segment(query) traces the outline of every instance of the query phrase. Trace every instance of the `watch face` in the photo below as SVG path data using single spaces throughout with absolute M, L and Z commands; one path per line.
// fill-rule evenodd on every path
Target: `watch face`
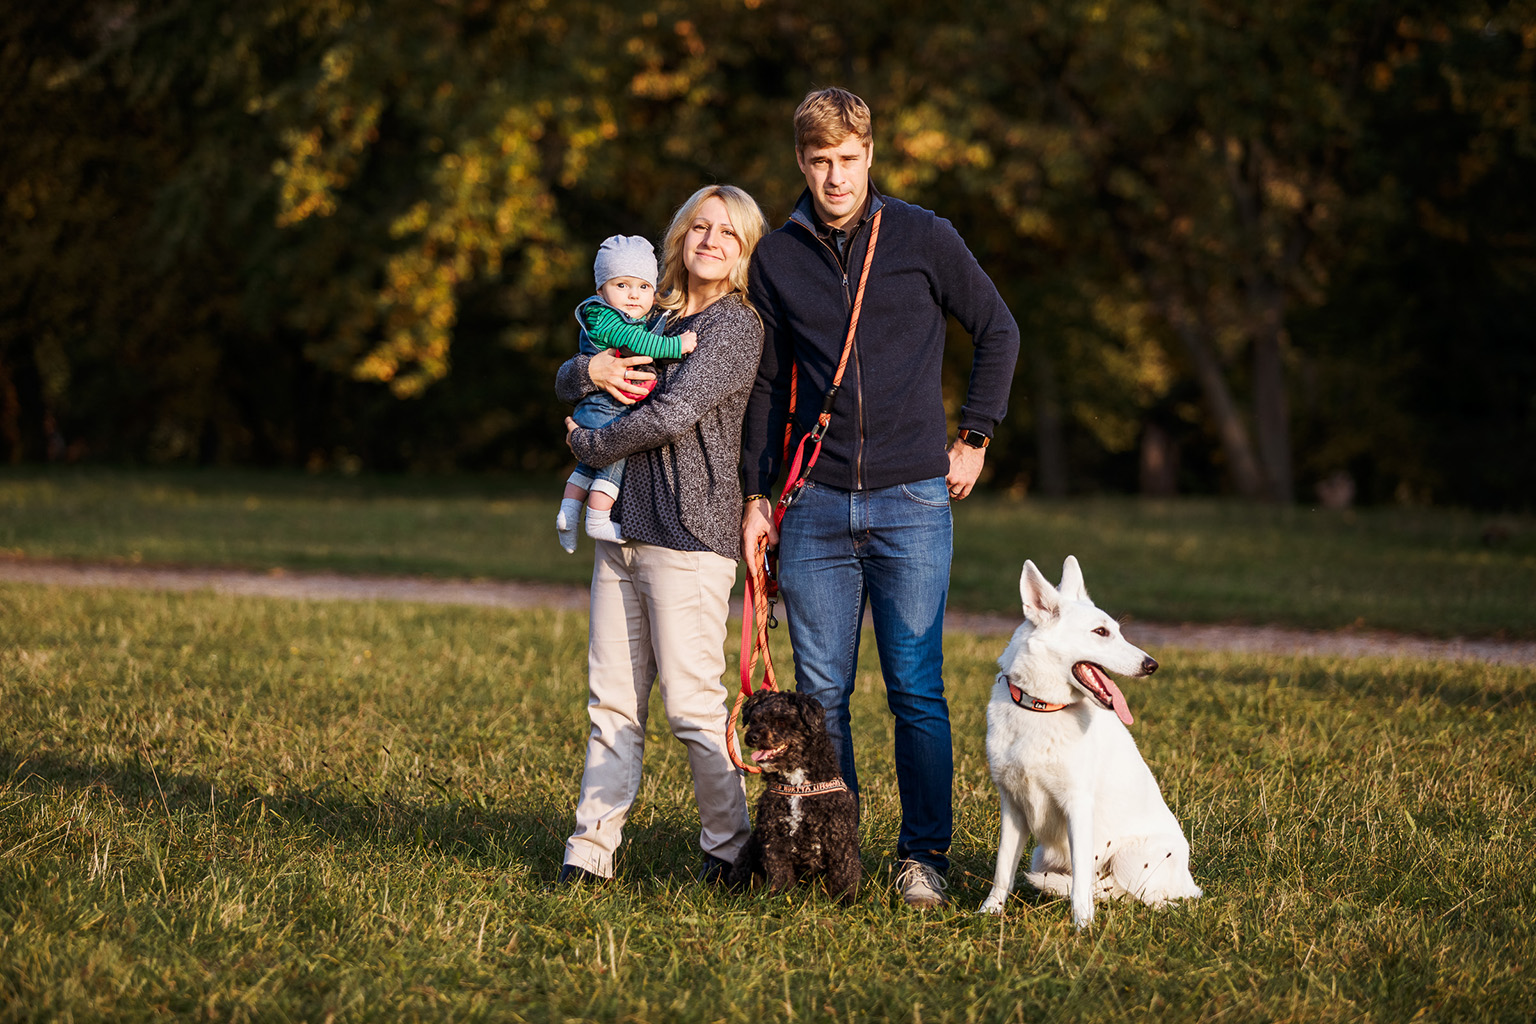
M 985 436 L 972 431 L 964 431 L 960 436 L 963 441 L 970 446 L 976 448 L 984 448 L 988 444 L 990 439 Z

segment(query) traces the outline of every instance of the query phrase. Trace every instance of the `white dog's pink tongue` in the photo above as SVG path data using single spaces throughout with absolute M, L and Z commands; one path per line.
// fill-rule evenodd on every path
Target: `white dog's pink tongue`
M 1123 723 L 1128 726 L 1133 724 L 1134 719 L 1130 712 L 1126 701 L 1122 693 L 1112 680 L 1107 676 L 1101 676 L 1101 681 L 1110 695 L 1113 709 L 1116 714 Z
M 1080 680 L 1091 689 L 1097 689 L 1108 697 L 1111 708 L 1125 725 L 1131 725 L 1134 721 L 1123 694 L 1109 676 L 1096 665 L 1090 662 L 1081 662 L 1073 667 Z

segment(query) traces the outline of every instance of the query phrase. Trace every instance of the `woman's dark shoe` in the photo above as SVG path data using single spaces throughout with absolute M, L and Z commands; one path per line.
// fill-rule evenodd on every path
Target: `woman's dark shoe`
M 697 875 L 697 879 L 701 884 L 713 886 L 724 887 L 727 883 L 732 866 L 730 862 L 710 854 L 705 854 L 701 868 Z
M 596 885 L 606 883 L 608 879 L 573 864 L 564 864 L 560 869 L 556 881 L 556 886 L 591 884 Z

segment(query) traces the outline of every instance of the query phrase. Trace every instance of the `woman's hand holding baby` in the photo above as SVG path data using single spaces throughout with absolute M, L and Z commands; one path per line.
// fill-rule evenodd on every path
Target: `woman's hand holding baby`
M 642 367 L 653 361 L 650 357 L 641 355 L 622 357 L 614 349 L 606 349 L 591 357 L 588 366 L 588 374 L 593 384 L 611 395 L 622 404 L 629 405 L 647 396 L 650 389 L 646 384 L 654 379 L 654 372 Z

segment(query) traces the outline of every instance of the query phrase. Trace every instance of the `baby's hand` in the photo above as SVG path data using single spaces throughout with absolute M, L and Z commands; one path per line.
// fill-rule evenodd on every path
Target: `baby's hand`
M 697 346 L 697 333 L 691 330 L 684 332 L 679 336 L 681 351 L 685 355 L 694 352 Z

